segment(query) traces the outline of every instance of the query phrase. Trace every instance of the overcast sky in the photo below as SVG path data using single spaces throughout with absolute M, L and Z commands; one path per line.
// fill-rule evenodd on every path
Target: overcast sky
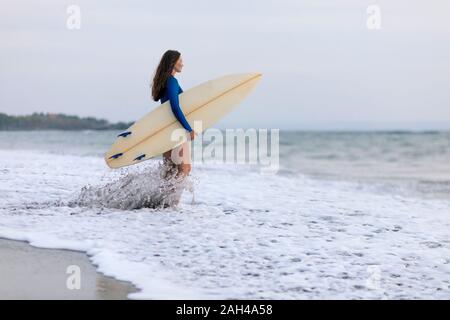
M 396 0 L 376 1 L 354 0 L 276 0 L 169 1 L 63 0 L 1 0 L 0 23 L 0 112 L 17 115 L 43 111 L 105 118 L 112 122 L 136 120 L 159 104 L 150 99 L 149 85 L 155 68 L 165 49 L 176 49 L 182 53 L 185 69 L 176 76 L 184 90 L 207 80 L 231 73 L 262 71 L 263 78 L 255 89 L 237 109 L 219 123 L 218 127 L 240 127 L 306 129 L 423 129 L 450 128 L 450 0 Z M 381 9 L 381 30 L 372 30 L 367 27 L 367 7 L 374 3 Z M 78 5 L 81 10 L 81 28 L 73 30 L 66 28 L 69 5 Z

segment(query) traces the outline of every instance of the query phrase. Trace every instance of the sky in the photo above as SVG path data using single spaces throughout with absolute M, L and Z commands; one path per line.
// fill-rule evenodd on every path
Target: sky
M 184 64 L 183 71 L 176 76 L 183 90 L 222 75 L 246 72 L 261 72 L 263 77 L 255 89 L 236 109 L 217 124 L 217 128 L 268 128 L 317 130 L 352 129 L 450 129 L 450 1 L 393 0 L 381 1 L 349 0 L 246 0 L 189 1 L 117 0 L 0 0 L 0 112 L 17 115 L 46 112 L 103 118 L 112 122 L 137 120 L 159 104 L 150 98 L 151 77 L 162 55 L 168 48 L 181 51 Z M 72 4 L 80 8 L 80 29 L 67 28 L 67 22 L 71 15 L 67 10 Z M 368 20 L 381 27 L 373 29 Z M 376 5 L 377 12 L 372 11 L 370 5 Z

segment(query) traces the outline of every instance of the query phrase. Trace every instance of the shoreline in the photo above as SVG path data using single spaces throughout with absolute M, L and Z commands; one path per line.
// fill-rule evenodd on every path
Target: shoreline
M 47 300 L 59 299 L 70 300 L 84 299 L 89 300 L 119 300 L 128 299 L 128 294 L 139 291 L 132 283 L 115 279 L 98 272 L 85 252 L 63 249 L 37 248 L 25 241 L 0 238 L 0 295 L 0 300 L 30 299 Z

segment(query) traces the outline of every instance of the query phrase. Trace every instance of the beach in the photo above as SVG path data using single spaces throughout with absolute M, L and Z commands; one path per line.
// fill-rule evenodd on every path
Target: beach
M 128 294 L 136 291 L 135 287 L 129 283 L 105 276 L 97 272 L 85 253 L 67 250 L 46 249 L 33 247 L 25 242 L 0 239 L 0 299 L 40 299 L 78 299 L 101 300 L 112 300 L 127 299 Z M 69 289 L 66 284 L 69 277 L 70 266 L 78 266 L 80 270 L 80 287 Z

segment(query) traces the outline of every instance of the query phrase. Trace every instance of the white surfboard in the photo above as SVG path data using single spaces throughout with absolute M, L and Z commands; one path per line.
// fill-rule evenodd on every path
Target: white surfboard
M 105 154 L 105 161 L 110 168 L 117 168 L 134 164 L 150 159 L 174 148 L 185 141 L 186 139 L 174 141 L 171 137 L 173 130 L 183 128 L 172 112 L 169 101 L 166 101 L 137 121 L 126 130 L 119 134 L 115 142 Z M 263 75 L 259 73 L 228 74 L 216 79 L 205 82 L 179 94 L 179 103 L 187 120 L 195 131 L 199 133 L 194 127 L 194 121 L 202 121 L 202 131 L 218 121 L 246 97 Z

